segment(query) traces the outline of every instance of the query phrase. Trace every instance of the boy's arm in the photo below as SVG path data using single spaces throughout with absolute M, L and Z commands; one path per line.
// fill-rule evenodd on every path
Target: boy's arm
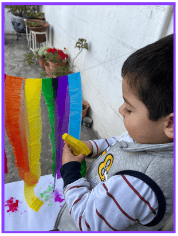
M 69 209 L 69 212 L 73 218 L 78 228 L 82 231 L 119 231 L 137 223 L 146 224 L 152 221 L 158 208 L 158 203 L 155 194 L 150 187 L 141 180 L 131 176 L 114 176 L 106 181 L 99 184 L 91 191 L 89 182 L 85 178 L 81 178 L 80 171 L 80 163 L 75 161 L 67 163 L 61 167 L 61 175 L 64 181 L 64 196 Z M 143 195 L 143 199 L 139 197 Z M 137 191 L 133 191 L 134 188 Z
M 92 152 L 87 156 L 93 158 L 98 156 L 116 141 L 117 137 L 116 135 L 115 137 L 109 138 L 111 139 L 107 139 L 91 140 L 86 141 L 80 140 L 83 142 L 89 147 L 88 145 L 92 145 L 90 149 L 91 150 L 92 148 Z M 88 143 L 85 143 L 86 142 Z
M 98 156 L 110 146 L 112 146 L 115 142 L 117 138 L 119 142 L 120 141 L 133 142 L 135 141 L 128 135 L 128 132 L 125 132 L 125 133 L 120 136 L 121 137 L 115 136 L 109 139 L 90 140 L 86 141 L 81 140 L 82 142 L 88 146 L 91 151 L 91 153 L 87 156 L 93 158 L 94 158 Z

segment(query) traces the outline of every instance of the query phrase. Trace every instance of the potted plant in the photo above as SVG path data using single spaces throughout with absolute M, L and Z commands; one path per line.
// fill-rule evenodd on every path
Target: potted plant
M 44 46 L 40 47 L 38 50 L 38 48 L 34 50 L 35 55 L 36 54 L 38 58 L 39 64 L 43 69 L 45 69 L 45 65 L 46 59 L 45 58 L 47 53 L 47 49 L 50 47 Z
M 47 50 L 46 59 L 48 60 L 51 73 L 56 72 L 54 71 L 60 67 L 62 67 L 66 66 L 67 62 L 68 56 L 64 51 L 54 48 L 50 48 Z M 65 48 L 64 49 L 65 51 Z
M 45 20 L 45 14 L 41 12 L 27 11 L 27 13 L 24 13 L 24 17 L 26 15 L 27 20 L 28 19 L 32 19 Z
M 50 77 L 58 77 L 66 75 L 73 73 L 72 72 L 71 68 L 67 60 L 68 56 L 69 55 L 65 54 L 62 50 L 56 50 L 54 47 L 53 49 L 46 46 L 42 47 L 41 47 L 34 50 L 34 53 L 28 53 L 25 55 L 24 62 L 26 62 L 30 65 L 34 64 L 35 63 L 34 61 L 38 58 L 40 66 L 44 69 L 46 70 L 41 72 L 40 73 L 40 77 L 46 77 L 47 75 Z
M 6 5 L 5 8 L 9 10 L 7 11 L 13 14 L 13 15 L 11 19 L 11 22 L 14 29 L 17 33 L 26 33 L 26 27 L 24 19 L 31 18 L 38 18 L 42 20 L 44 20 L 44 13 L 38 12 L 40 13 L 35 12 L 36 5 Z
M 26 19 L 36 19 L 34 18 L 38 19 L 45 20 L 44 13 L 40 12 L 36 12 L 36 6 L 34 5 L 6 5 L 5 8 L 10 10 L 8 10 L 9 13 L 10 11 L 13 15 L 25 18 Z
M 45 57 L 45 68 L 46 74 L 45 72 L 41 72 L 40 75 L 42 77 L 46 77 L 47 75 L 54 78 L 57 77 L 59 77 L 73 73 L 72 70 L 72 69 L 67 60 L 68 59 L 68 55 L 65 53 L 66 49 L 65 47 L 63 51 L 55 48 L 48 48 L 46 52 L 44 53 Z
M 24 62 L 28 61 L 26 62 L 30 65 L 34 64 L 34 62 L 38 57 L 39 65 L 44 69 L 45 69 L 45 65 L 46 57 L 47 49 L 50 47 L 44 46 L 41 47 L 34 50 L 34 53 L 28 53 L 25 55 Z

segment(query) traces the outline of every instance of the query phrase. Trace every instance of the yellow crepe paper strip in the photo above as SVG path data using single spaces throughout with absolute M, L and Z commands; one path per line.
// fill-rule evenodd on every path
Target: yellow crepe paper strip
M 24 195 L 27 203 L 29 207 L 36 211 L 37 212 L 41 207 L 44 203 L 44 202 L 40 200 L 40 199 L 36 197 L 34 192 L 34 188 L 36 185 L 36 184 L 32 186 L 28 187 L 27 185 L 28 184 L 24 182 Z
M 30 170 L 31 173 L 39 180 L 41 173 L 40 162 L 39 162 L 41 151 L 41 140 L 42 130 L 41 111 L 40 102 L 42 87 L 42 79 L 35 79 L 27 78 L 29 79 L 25 79 L 25 117 L 26 123 L 25 121 L 26 134 L 28 149 L 28 158 Z M 36 197 L 34 193 L 34 188 L 36 184 L 34 186 L 33 182 L 28 184 L 24 182 L 24 193 L 27 203 L 33 210 L 38 211 L 43 204 L 43 202 Z
M 27 184 L 27 186 L 33 185 L 37 183 L 38 183 L 38 181 L 37 176 L 36 176 L 30 172 L 30 170 L 28 158 L 28 151 L 26 135 L 25 122 L 25 121 L 27 122 L 25 118 L 25 97 L 24 93 L 25 79 L 23 79 L 23 84 L 21 94 L 20 110 L 19 119 L 19 126 L 21 137 L 22 148 L 25 162 L 27 162 L 26 165 L 28 165 L 28 171 L 27 169 L 23 170 L 24 173 L 23 178 L 24 182 L 28 183 Z

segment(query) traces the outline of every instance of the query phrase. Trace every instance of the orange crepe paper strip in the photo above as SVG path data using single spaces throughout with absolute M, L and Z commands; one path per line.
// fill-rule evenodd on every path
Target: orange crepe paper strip
M 24 127 L 23 129 L 25 120 L 23 120 L 22 116 L 24 115 L 20 115 L 22 107 L 24 106 L 20 103 L 22 103 L 23 79 L 24 78 L 11 76 L 6 75 L 5 80 L 5 126 L 6 132 L 9 138 L 9 141 L 12 147 L 13 152 L 15 159 L 15 166 L 18 167 L 19 173 L 20 178 L 29 183 L 30 177 L 34 180 L 34 176 L 30 174 L 30 169 L 28 161 L 27 150 L 27 146 L 25 147 L 26 140 L 21 141 L 25 134 L 22 134 L 21 131 L 25 132 Z M 34 182 L 36 183 L 36 179 Z

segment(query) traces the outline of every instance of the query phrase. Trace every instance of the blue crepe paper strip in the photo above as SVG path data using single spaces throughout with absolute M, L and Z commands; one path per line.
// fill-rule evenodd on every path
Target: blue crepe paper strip
M 80 72 L 77 73 L 68 75 L 69 88 L 70 104 L 70 110 L 69 129 L 69 134 L 75 138 L 78 139 L 80 138 L 81 125 L 82 111 L 82 96 L 81 81 Z

